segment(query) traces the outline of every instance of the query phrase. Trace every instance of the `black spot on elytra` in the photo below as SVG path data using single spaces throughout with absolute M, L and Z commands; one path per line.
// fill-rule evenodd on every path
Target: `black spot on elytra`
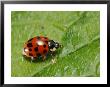
M 37 56 L 40 57 L 42 55 L 39 53 L 37 53 Z
M 47 50 L 43 50 L 44 55 L 46 52 L 47 54 Z
M 38 51 L 38 47 L 36 47 L 33 49 L 37 52 Z
M 47 45 L 43 45 L 44 49 L 46 46 Z
M 46 39 L 47 39 L 47 37 L 43 37 Z
M 48 44 L 48 41 L 45 41 L 46 44 Z
M 29 56 L 33 56 L 33 54 L 31 53 L 29 53 Z
M 32 43 L 28 43 L 27 46 L 28 47 L 32 47 Z
M 28 40 L 28 42 L 32 41 L 33 38 L 32 38 Z
M 40 40 L 40 38 L 41 37 L 37 36 L 37 39 Z
M 30 49 L 29 47 L 29 51 L 32 51 L 31 47 Z

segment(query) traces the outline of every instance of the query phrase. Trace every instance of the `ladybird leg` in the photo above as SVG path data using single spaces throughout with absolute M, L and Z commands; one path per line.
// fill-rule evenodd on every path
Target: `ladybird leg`
M 51 52 L 52 59 L 51 60 L 52 64 L 55 64 L 56 63 L 56 59 L 55 56 L 54 58 L 55 54 L 54 52 Z
M 55 52 L 52 52 L 50 53 L 52 57 L 55 56 Z
M 34 57 L 31 57 L 31 60 L 34 60 Z
M 35 60 L 34 57 L 31 57 L 31 62 L 33 62 Z
M 55 64 L 56 63 L 56 59 L 54 58 L 51 59 L 52 64 Z
M 43 61 L 47 58 L 45 57 L 47 56 L 43 55 Z

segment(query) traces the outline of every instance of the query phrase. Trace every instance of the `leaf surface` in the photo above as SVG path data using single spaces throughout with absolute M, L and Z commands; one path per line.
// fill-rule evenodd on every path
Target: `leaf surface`
M 87 12 L 81 11 L 71 11 L 65 12 L 67 11 L 57 12 L 32 12 L 26 11 L 28 12 L 13 11 L 11 14 L 11 27 L 12 25 L 11 34 L 11 76 L 16 77 L 26 76 L 27 77 L 34 76 L 32 77 L 38 76 L 38 77 L 61 76 L 74 76 L 72 77 L 79 76 L 100 76 L 100 12 L 96 11 L 85 11 Z M 42 35 L 46 36 L 55 41 L 57 41 L 63 45 L 63 47 L 57 50 L 57 52 L 54 58 L 56 59 L 56 63 L 52 64 L 51 60 L 52 58 L 50 55 L 45 61 L 31 62 L 24 60 L 22 60 L 22 54 L 23 44 L 29 39 L 35 36 L 40 36 L 38 35 Z

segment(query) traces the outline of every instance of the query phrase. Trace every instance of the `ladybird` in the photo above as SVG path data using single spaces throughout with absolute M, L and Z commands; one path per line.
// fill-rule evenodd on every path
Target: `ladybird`
M 49 54 L 53 55 L 55 52 L 60 46 L 60 44 L 59 43 L 49 39 L 48 37 L 41 36 L 38 36 L 34 37 L 30 39 L 26 42 L 25 43 L 23 49 L 23 53 L 22 51 L 23 56 L 27 57 L 25 58 L 30 58 L 31 60 L 35 60 L 39 58 L 42 58 L 42 60 L 45 60 L 48 54 Z

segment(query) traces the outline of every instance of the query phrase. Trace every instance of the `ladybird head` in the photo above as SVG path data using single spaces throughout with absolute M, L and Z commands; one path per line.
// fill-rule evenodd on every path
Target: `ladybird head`
M 54 52 L 55 50 L 56 52 L 56 48 L 57 49 L 62 46 L 57 42 L 52 41 L 54 40 L 49 40 L 48 44 L 50 51 Z

